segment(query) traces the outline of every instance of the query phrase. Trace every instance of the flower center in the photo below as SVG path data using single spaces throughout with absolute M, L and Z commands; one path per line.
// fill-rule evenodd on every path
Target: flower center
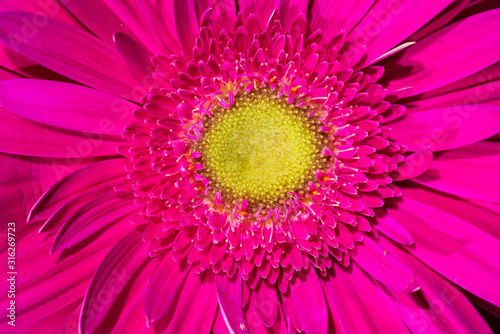
M 204 118 L 204 132 L 200 147 L 201 158 L 205 175 L 211 182 L 214 191 L 219 191 L 230 200 L 238 200 L 247 199 L 251 205 L 275 205 L 283 201 L 289 192 L 301 191 L 314 176 L 321 163 L 321 146 L 323 137 L 318 128 L 321 123 L 316 115 L 307 115 L 314 110 L 304 107 L 299 107 L 288 103 L 284 97 L 278 97 L 264 89 L 254 93 L 238 95 L 230 109 L 218 108 L 211 110 L 213 116 Z

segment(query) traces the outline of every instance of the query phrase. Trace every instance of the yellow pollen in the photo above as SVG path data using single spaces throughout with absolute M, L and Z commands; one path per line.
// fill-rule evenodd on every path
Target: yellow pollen
M 318 129 L 320 123 L 318 117 L 307 117 L 309 109 L 286 103 L 287 96 L 278 98 L 265 90 L 235 97 L 234 103 L 229 110 L 218 108 L 211 111 L 213 116 L 203 118 L 204 128 L 203 138 L 199 145 L 203 167 L 202 174 L 208 178 L 213 191 L 220 191 L 227 199 L 240 202 L 245 197 L 253 207 L 261 205 L 268 209 L 281 203 L 288 193 L 306 189 L 307 182 L 313 180 L 316 170 L 322 167 L 321 142 L 317 138 L 323 136 Z

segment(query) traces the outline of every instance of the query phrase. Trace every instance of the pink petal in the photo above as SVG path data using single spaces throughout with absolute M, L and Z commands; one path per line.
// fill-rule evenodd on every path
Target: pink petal
M 171 251 L 164 256 L 164 257 L 160 264 L 156 268 L 150 277 L 144 300 L 145 310 L 148 322 L 152 323 L 158 320 L 168 312 L 181 287 L 190 268 L 187 262 L 183 261 L 179 262 L 173 260 Z
M 367 64 L 395 46 L 420 28 L 448 6 L 451 0 L 428 1 L 423 1 L 415 2 L 410 0 L 406 1 L 381 0 L 376 2 L 353 30 L 348 35 L 347 42 L 353 45 L 366 45 L 366 62 Z M 408 15 L 411 15 L 412 20 L 408 22 Z
M 125 195 L 112 191 L 99 196 L 84 205 L 73 214 L 63 225 L 54 239 L 53 244 L 51 249 L 51 253 L 57 252 L 65 248 L 70 247 L 82 241 L 97 232 L 109 227 L 118 221 L 129 222 L 132 215 L 137 212 L 138 206 L 133 201 L 133 194 Z
M 411 253 L 444 276 L 467 290 L 496 305 L 500 305 L 500 291 L 491 288 L 500 280 L 499 264 L 497 258 L 490 255 L 500 253 L 500 241 L 474 226 L 452 215 L 448 214 L 433 207 L 416 201 L 404 196 L 395 209 L 388 209 L 389 214 L 408 229 L 413 236 L 415 245 L 406 247 Z
M 137 109 L 136 105 L 111 95 L 78 85 L 52 81 L 31 79 L 19 79 L 0 82 L 0 104 L 11 113 L 32 121 L 71 130 L 92 133 L 121 136 L 124 127 L 136 121 L 131 112 Z
M 484 141 L 444 152 L 436 158 L 431 168 L 425 173 L 415 179 L 416 182 L 420 183 L 432 188 L 459 196 L 491 202 L 500 203 L 500 173 L 498 173 L 498 167 L 500 163 L 500 143 L 491 141 L 492 142 Z
M 37 233 L 36 229 L 30 228 L 28 238 L 38 246 L 28 249 L 24 246 L 23 237 L 19 234 L 16 247 L 21 247 L 16 257 L 16 264 L 23 269 L 23 275 L 18 275 L 16 285 L 16 301 L 19 307 L 16 311 L 16 324 L 21 326 L 43 317 L 48 313 L 54 312 L 76 300 L 81 300 L 88 286 L 91 277 L 96 267 L 114 243 L 130 230 L 130 224 L 118 224 L 113 231 L 106 231 L 95 239 L 92 244 L 81 247 L 77 251 L 71 250 L 66 250 L 59 256 L 49 256 L 50 240 L 43 240 L 47 237 Z M 6 280 L 0 283 L 0 289 L 8 289 Z M 4 312 L 0 311 L 1 318 L 0 322 L 8 319 Z M 30 235 L 37 236 L 39 240 L 34 240 Z
M 299 14 L 303 14 L 307 15 L 308 5 L 309 0 L 279 0 L 279 12 L 281 21 L 283 25 L 284 32 L 290 32 L 291 30 L 292 24 Z
M 296 280 L 290 283 L 290 294 L 293 300 L 298 317 L 306 333 L 327 333 L 328 321 L 328 312 L 324 296 L 319 279 L 315 271 L 313 269 L 306 273 L 304 271 L 296 272 Z
M 313 2 L 312 16 L 310 28 L 310 31 L 314 32 L 318 29 L 322 30 L 327 42 L 329 41 L 341 31 L 343 30 L 347 33 L 354 27 L 373 4 L 375 0 L 347 1 L 318 0 Z
M 2 0 L 2 5 L 4 5 L 11 10 L 19 11 L 36 14 L 43 15 L 54 19 L 74 26 L 81 29 L 85 29 L 85 26 L 83 25 L 68 12 L 64 7 L 62 3 L 56 0 L 46 0 L 42 2 L 30 1 Z
M 474 105 L 474 113 L 465 106 L 461 106 L 430 110 L 408 115 L 390 124 L 392 130 L 390 137 L 394 139 L 398 142 L 408 147 L 409 151 L 417 151 L 425 147 L 429 146 L 432 151 L 440 151 L 455 148 L 474 143 L 492 136 L 500 131 L 500 108 L 487 105 Z
M 5 43 L 24 56 L 52 70 L 84 84 L 109 93 L 133 100 L 137 100 L 146 93 L 141 84 L 132 78 L 124 62 L 118 54 L 92 35 L 60 22 L 30 14 L 17 12 L 1 12 L 0 17 L 0 37 Z M 48 21 L 44 25 L 37 27 L 31 22 Z M 29 33 L 32 38 L 26 38 L 26 33 Z
M 381 287 L 397 310 L 403 320 L 413 333 L 470 333 L 474 332 L 483 333 L 490 333 L 490 329 L 482 317 L 466 297 L 453 285 L 408 253 L 401 250 L 383 237 L 380 242 L 414 271 L 421 285 L 422 291 L 414 294 L 404 294 L 393 291 L 381 285 Z M 420 310 L 417 318 L 412 310 Z
M 372 279 L 354 263 L 348 268 L 335 267 L 335 273 L 327 276 L 326 280 L 325 293 L 329 293 L 334 309 L 330 312 L 335 312 L 338 316 L 341 322 L 343 330 L 347 333 L 385 333 L 389 327 L 392 333 L 409 333 L 403 322 L 390 303 L 382 291 Z
M 413 244 L 413 239 L 411 234 L 408 230 L 392 217 L 388 215 L 386 211 L 379 208 L 376 212 L 376 220 L 377 224 L 375 226 L 376 229 L 391 239 L 399 243 L 409 245 Z
M 429 169 L 433 161 L 433 153 L 429 147 L 426 147 L 410 155 L 405 157 L 405 160 L 398 165 L 397 170 L 393 172 L 394 176 L 394 180 L 399 181 L 410 179 L 414 178 L 420 175 Z
M 122 139 L 115 136 L 105 136 L 101 134 L 96 134 L 66 130 L 36 123 L 25 120 L 8 112 L 4 109 L 0 107 L 0 123 L 9 125 L 8 127 L 4 127 L 0 133 L 0 152 L 32 156 L 41 156 L 67 158 L 67 163 L 71 165 L 80 163 L 83 159 L 91 157 L 116 155 L 116 148 L 123 143 Z
M 199 34 L 199 29 L 194 8 L 194 0 L 173 0 L 173 8 L 175 17 L 175 21 L 178 39 L 181 45 L 184 56 L 188 57 L 192 56 L 196 38 Z
M 390 61 L 384 66 L 387 70 L 383 77 L 390 78 L 386 87 L 390 91 L 412 86 L 411 95 L 416 95 L 445 85 L 465 77 L 497 62 L 500 60 L 500 54 L 494 51 L 495 46 L 500 43 L 500 8 L 473 16 L 446 27 L 430 35 L 405 51 L 400 59 Z M 458 53 L 456 45 L 461 46 Z M 480 35 L 476 31 L 481 31 Z
M 247 16 L 252 13 L 256 15 L 261 29 L 265 29 L 267 26 L 270 17 L 273 12 L 278 6 L 278 0 L 238 0 L 239 8 L 240 12 Z
M 126 161 L 125 159 L 114 159 L 95 163 L 75 171 L 61 179 L 50 187 L 35 204 L 30 213 L 30 219 L 35 217 L 46 218 L 50 217 L 60 206 L 66 202 L 90 189 L 107 184 L 114 184 L 123 178 L 126 174 L 123 168 Z M 101 173 L 104 169 L 108 173 Z
M 149 249 L 149 244 L 142 241 L 142 233 L 133 230 L 118 242 L 106 256 L 97 269 L 88 288 L 83 304 L 82 311 L 82 315 L 80 319 L 80 329 L 82 333 L 90 333 L 94 331 L 104 319 L 113 302 L 118 296 L 125 286 L 127 282 L 140 266 L 148 259 Z M 107 292 L 107 298 L 102 298 L 102 291 Z
M 257 288 L 258 289 L 252 291 L 252 298 L 255 298 L 255 307 L 257 314 L 259 318 L 265 326 L 269 327 L 273 326 L 278 314 L 279 302 L 275 284 L 270 283 L 264 279 Z
M 500 239 L 500 229 L 497 228 L 497 222 L 500 215 L 500 205 L 498 204 L 476 201 L 454 196 L 434 190 L 413 182 L 409 182 L 401 188 L 404 197 L 408 197 L 417 201 L 434 207 L 442 211 L 455 216 L 467 222 Z
M 237 272 L 232 278 L 228 278 L 226 273 L 216 277 L 217 292 L 220 308 L 226 324 L 235 333 L 248 333 L 248 326 L 245 321 L 242 304 L 242 296 L 241 289 L 242 279 Z
M 15 221 L 19 223 L 18 229 L 19 233 L 23 226 L 28 227 L 28 225 L 22 223 L 26 222 L 28 213 L 30 209 L 46 189 L 60 178 L 82 166 L 81 164 L 73 166 L 65 166 L 65 160 L 18 156 L 2 153 L 0 156 L 0 186 L 2 190 L 0 194 L 0 221 Z M 93 160 L 87 159 L 82 161 L 83 164 L 91 163 Z
M 453 19 L 470 3 L 470 0 L 454 0 L 449 4 L 447 8 L 437 15 L 428 23 L 407 39 L 407 41 L 418 41 L 430 34 L 440 29 L 447 24 Z
M 368 237 L 363 237 L 363 243 L 358 243 L 354 249 L 349 253 L 356 263 L 371 276 L 394 290 L 401 292 L 409 293 L 417 291 L 419 288 L 418 282 L 416 281 L 414 273 L 397 259 L 382 248 L 372 239 Z
M 181 334 L 188 334 L 193 333 L 208 334 L 210 333 L 216 310 L 218 305 L 217 292 L 214 282 L 214 277 L 212 273 L 207 273 L 202 284 L 198 290 L 195 298 L 191 302 L 191 306 L 188 313 L 185 315 L 185 319 L 179 332 Z M 200 306 L 203 306 L 203 312 L 200 312 Z
M 84 2 L 78 1 L 66 1 L 62 2 L 65 7 L 88 29 L 98 37 L 109 45 L 113 45 L 113 34 L 119 32 L 128 33 L 131 31 L 104 2 L 100 0 L 88 0 Z M 98 13 L 101 15 L 94 15 Z
M 155 86 L 152 74 L 154 71 L 154 67 L 151 60 L 152 54 L 129 36 L 129 35 L 122 33 L 115 33 L 113 36 L 114 42 L 120 54 L 130 67 L 139 80 L 143 81 L 145 86 Z
M 175 31 L 175 23 L 172 10 L 173 4 L 169 1 L 143 0 L 135 0 L 135 2 L 152 27 L 154 27 L 156 32 L 170 52 L 170 54 L 178 54 L 181 50 Z
M 147 21 L 139 9 L 133 1 L 111 0 L 103 0 L 108 6 L 125 24 L 130 29 L 130 33 L 135 36 L 137 41 L 141 43 L 149 50 L 154 53 L 165 53 L 166 49 L 162 42 L 156 33 L 156 31 Z

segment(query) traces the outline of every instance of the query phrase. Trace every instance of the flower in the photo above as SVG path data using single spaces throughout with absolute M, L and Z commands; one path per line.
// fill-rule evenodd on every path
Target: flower
M 5 44 L 1 52 L 0 115 L 5 127 L 0 135 L 2 171 L 2 226 L 9 241 L 6 253 L 9 279 L 1 282 L 12 295 L 2 295 L 1 332 L 46 333 L 253 333 L 492 332 L 471 301 L 487 313 L 498 314 L 500 273 L 496 254 L 500 252 L 498 177 L 500 114 L 498 79 L 500 55 L 494 51 L 500 40 L 500 8 L 485 1 L 356 1 L 344 3 L 318 0 L 274 1 L 241 0 L 103 1 L 29 1 L 22 3 L 3 0 L 0 15 L 0 38 Z

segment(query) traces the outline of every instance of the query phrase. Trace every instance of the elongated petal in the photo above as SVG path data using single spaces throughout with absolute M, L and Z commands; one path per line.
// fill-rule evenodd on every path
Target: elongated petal
M 173 260 L 171 251 L 166 255 L 150 277 L 148 287 L 145 293 L 145 310 L 148 321 L 151 323 L 157 320 L 167 313 L 178 293 L 181 286 L 184 281 L 186 276 L 189 271 L 190 267 L 185 261 L 178 262 Z
M 429 146 L 432 151 L 438 151 L 447 150 L 471 144 L 490 137 L 494 135 L 500 131 L 500 108 L 487 105 L 476 105 L 474 106 L 461 106 L 430 110 L 412 114 L 394 122 L 391 125 L 392 131 L 390 136 L 398 142 L 407 146 L 410 151 L 417 151 L 425 147 Z
M 244 13 L 246 16 L 252 13 L 255 14 L 259 22 L 261 29 L 265 29 L 268 23 L 270 17 L 273 12 L 279 5 L 278 0 L 238 0 L 240 12 Z
M 444 278 L 433 271 L 409 253 L 403 251 L 385 238 L 381 238 L 382 245 L 398 257 L 415 272 L 421 285 L 422 291 L 414 294 L 402 294 L 381 286 L 402 318 L 413 333 L 469 333 L 473 332 L 484 333 L 491 333 L 490 329 L 482 317 L 467 298 L 454 286 Z M 414 310 L 418 310 L 420 316 L 415 316 Z
M 182 326 L 179 331 L 180 334 L 188 334 L 192 333 L 209 334 L 214 320 L 216 310 L 218 305 L 217 292 L 214 280 L 214 275 L 210 273 L 207 273 L 204 278 L 202 284 L 198 290 L 196 296 L 192 302 L 188 312 L 185 317 L 186 320 L 182 323 Z M 203 312 L 200 312 L 199 306 L 203 305 Z
M 51 251 L 53 253 L 59 251 L 64 248 L 70 247 L 76 244 L 116 222 L 119 221 L 129 222 L 131 216 L 136 213 L 138 208 L 133 202 L 133 194 L 125 194 L 112 191 L 101 195 L 84 205 L 71 216 L 63 225 L 54 239 Z
M 326 283 L 326 292 L 329 293 L 334 308 L 333 312 L 337 313 L 341 321 L 342 327 L 345 333 L 383 333 L 388 327 L 395 333 L 408 333 L 406 327 L 394 308 L 374 281 L 364 272 L 356 264 L 352 264 L 350 268 L 344 268 L 336 267 L 335 274 L 329 276 L 325 279 Z
M 415 244 L 406 248 L 415 255 L 415 256 L 444 276 L 467 290 L 496 305 L 500 305 L 500 292 L 496 289 L 491 289 L 500 278 L 498 259 L 490 255 L 500 253 L 500 241 L 476 227 L 454 216 L 430 206 L 403 196 L 403 200 L 399 202 L 397 208 L 387 210 L 389 214 L 412 233 Z
M 373 4 L 375 0 L 350 1 L 348 2 L 336 0 L 317 0 L 319 1 L 314 1 L 310 28 L 313 32 L 318 29 L 322 30 L 326 38 L 327 42 L 341 31 L 343 30 L 347 33 L 354 27 Z
M 163 53 L 167 51 L 165 47 L 156 33 L 155 29 L 149 24 L 139 9 L 133 1 L 109 0 L 103 0 L 114 13 L 127 25 L 131 32 L 138 42 L 143 44 L 147 49 L 154 53 Z
M 377 223 L 375 226 L 376 229 L 391 239 L 399 243 L 409 245 L 413 244 L 413 240 L 412 236 L 408 230 L 397 221 L 387 214 L 385 210 L 380 209 L 376 211 L 376 219 Z
M 178 54 L 181 50 L 179 42 L 177 38 L 175 27 L 175 21 L 172 8 L 173 6 L 171 2 L 167 1 L 143 0 L 135 0 L 135 2 L 143 14 L 147 19 L 167 48 L 172 54 Z
M 367 64 L 395 46 L 420 28 L 450 4 L 452 0 L 426 1 L 415 2 L 410 0 L 395 2 L 391 0 L 382 0 L 376 2 L 348 36 L 347 41 L 353 45 L 366 45 L 366 62 Z M 408 15 L 411 15 L 412 20 L 408 21 Z
M 0 17 L 0 39 L 22 55 L 54 71 L 94 88 L 132 100 L 138 100 L 146 91 L 137 81 L 132 78 L 124 62 L 117 53 L 96 38 L 89 34 L 63 23 L 47 18 L 20 12 L 1 12 Z M 35 26 L 33 22 L 44 22 L 48 22 L 40 27 Z
M 194 0 L 173 0 L 174 2 L 173 8 L 175 15 L 175 21 L 178 38 L 179 42 L 180 42 L 183 53 L 186 57 L 192 57 L 193 48 L 195 45 L 195 40 L 199 33 L 199 29 L 194 8 Z
M 216 277 L 217 294 L 221 311 L 227 326 L 235 333 L 248 333 L 248 327 L 245 321 L 242 304 L 241 295 L 242 297 L 241 289 L 242 279 L 237 272 L 232 278 L 228 278 L 225 274 Z
M 453 215 L 471 224 L 500 239 L 500 229 L 498 229 L 498 218 L 500 215 L 500 204 L 491 203 L 480 201 L 468 200 L 464 198 L 455 196 L 432 189 L 412 181 L 404 185 L 401 189 L 403 195 L 420 202 L 434 207 L 442 211 Z
M 492 202 L 500 203 L 500 175 L 498 172 L 498 167 L 500 163 L 500 143 L 484 141 L 444 152 L 436 158 L 431 168 L 425 173 L 415 179 L 415 181 L 435 189 L 463 197 Z
M 389 61 L 385 67 L 387 70 L 383 77 L 390 79 L 386 87 L 389 91 L 412 86 L 411 95 L 416 95 L 445 85 L 465 77 L 499 61 L 500 54 L 494 51 L 495 46 L 500 43 L 500 9 L 496 9 L 470 17 L 446 27 L 428 36 L 404 52 L 401 59 Z M 476 31 L 481 31 L 480 35 Z
M 418 282 L 416 281 L 414 273 L 407 267 L 381 247 L 369 237 L 365 237 L 362 244 L 357 244 L 355 248 L 350 253 L 354 261 L 371 276 L 384 284 L 397 291 L 409 293 L 417 291 L 419 288 Z
M 0 123 L 9 125 L 8 127 L 4 127 L 0 133 L 0 152 L 31 156 L 63 158 L 67 158 L 70 164 L 80 163 L 83 159 L 91 157 L 106 156 L 116 155 L 116 148 L 123 143 L 122 139 L 116 136 L 112 136 L 67 130 L 28 121 L 14 115 L 0 107 Z
M 137 109 L 136 105 L 115 96 L 77 85 L 53 81 L 30 79 L 0 81 L 0 104 L 11 113 L 29 120 L 61 128 L 83 132 L 121 136 L 124 127 L 135 121 L 132 115 L 132 110 Z
M 113 45 L 113 33 L 123 32 L 125 33 L 129 32 L 129 28 L 117 16 L 103 1 L 97 0 L 89 0 L 84 2 L 78 1 L 62 1 L 63 5 L 81 22 L 98 37 L 109 45 Z M 94 15 L 97 11 L 101 15 Z
M 293 300 L 298 317 L 306 333 L 327 333 L 328 319 L 328 313 L 325 300 L 318 276 L 314 270 L 310 270 L 308 273 L 302 272 L 297 273 L 295 282 L 290 284 L 290 293 Z
M 149 244 L 142 241 L 142 233 L 134 230 L 128 234 L 117 243 L 106 256 L 97 269 L 89 286 L 83 303 L 82 314 L 80 321 L 80 328 L 82 333 L 92 333 L 104 319 L 113 302 L 118 296 L 137 269 L 147 260 L 149 251 Z M 107 292 L 107 298 L 102 299 L 102 291 Z
M 428 170 L 431 165 L 433 161 L 433 154 L 429 146 L 422 149 L 410 155 L 405 157 L 405 159 L 402 163 L 398 164 L 397 170 L 393 172 L 394 176 L 393 178 L 398 181 L 415 178 L 423 173 Z
M 123 168 L 127 160 L 121 159 L 113 159 L 96 163 L 80 169 L 66 176 L 51 186 L 37 202 L 32 209 L 30 213 L 30 219 L 35 217 L 48 218 L 64 203 L 94 187 L 117 183 L 126 173 Z M 104 169 L 108 173 L 101 173 Z

